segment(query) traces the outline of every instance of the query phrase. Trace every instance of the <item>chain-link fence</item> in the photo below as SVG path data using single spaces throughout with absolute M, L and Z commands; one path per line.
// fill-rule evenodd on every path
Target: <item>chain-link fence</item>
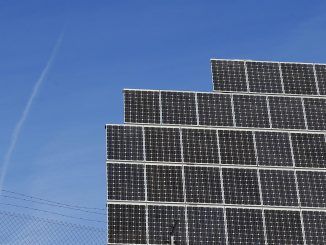
M 0 211 L 0 244 L 21 245 L 62 245 L 79 245 L 86 244 L 84 245 L 106 244 L 107 240 L 107 233 L 105 229 L 101 229 L 58 221 L 49 219 L 45 219 L 23 214 L 19 214 L 2 211 Z

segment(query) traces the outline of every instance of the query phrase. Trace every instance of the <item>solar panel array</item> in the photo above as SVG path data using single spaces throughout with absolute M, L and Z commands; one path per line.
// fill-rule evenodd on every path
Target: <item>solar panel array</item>
M 280 94 L 305 95 L 326 95 L 326 65 L 322 64 L 288 63 L 280 62 L 265 62 L 236 60 L 223 60 L 213 59 L 211 62 L 214 90 L 222 92 L 244 92 L 257 93 Z
M 217 127 L 258 128 L 289 129 L 318 130 L 322 131 L 326 130 L 326 96 L 313 97 L 309 96 L 294 96 L 259 94 L 218 93 L 155 91 L 150 91 L 151 96 L 145 100 L 143 105 L 137 104 L 139 99 L 130 100 L 130 98 L 138 98 L 144 96 L 146 91 L 136 90 L 125 90 L 125 99 L 129 101 L 125 105 L 125 123 L 155 124 L 174 125 L 189 125 L 194 126 Z M 143 108 L 152 113 L 138 113 Z M 151 95 L 155 93 L 155 97 Z
M 326 244 L 326 70 L 324 65 L 246 61 L 212 60 L 212 70 L 215 93 L 148 90 L 125 90 L 125 125 L 106 125 L 107 142 L 108 216 L 108 244 L 171 244 L 172 235 L 176 244 L 193 245 L 200 244 Z

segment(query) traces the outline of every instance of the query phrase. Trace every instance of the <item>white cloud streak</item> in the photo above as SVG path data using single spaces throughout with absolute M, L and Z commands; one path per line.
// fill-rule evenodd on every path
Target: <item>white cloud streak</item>
M 31 108 L 41 86 L 45 80 L 55 58 L 61 45 L 64 35 L 64 31 L 62 31 L 55 44 L 51 54 L 46 64 L 34 86 L 31 94 L 23 111 L 21 116 L 16 125 L 10 139 L 10 144 L 8 149 L 5 155 L 3 163 L 1 168 L 0 187 L 0 195 L 2 192 L 4 182 L 9 166 L 11 162 L 12 155 L 16 147 L 17 141 L 18 139 L 24 124 L 30 112 Z

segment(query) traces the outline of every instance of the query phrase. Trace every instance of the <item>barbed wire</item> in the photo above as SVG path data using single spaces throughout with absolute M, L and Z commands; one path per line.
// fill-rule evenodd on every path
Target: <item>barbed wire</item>
M 86 244 L 84 245 L 106 244 L 107 234 L 107 230 L 88 226 L 75 224 L 51 219 L 40 218 L 35 216 L 4 211 L 0 211 L 0 244 L 21 245 L 59 245 L 72 245 L 79 244 L 77 245 Z

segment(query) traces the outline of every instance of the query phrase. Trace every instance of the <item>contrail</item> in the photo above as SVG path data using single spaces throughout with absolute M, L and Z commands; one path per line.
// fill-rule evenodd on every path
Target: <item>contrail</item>
M 48 73 L 51 67 L 53 62 L 60 47 L 64 36 L 64 31 L 62 31 L 62 32 L 59 36 L 56 42 L 49 58 L 43 70 L 35 84 L 32 92 L 25 107 L 21 116 L 15 127 L 13 132 L 11 136 L 10 143 L 9 147 L 5 155 L 3 164 L 1 169 L 0 186 L 0 193 L 1 195 L 2 191 L 5 175 L 6 177 L 7 170 L 11 160 L 12 155 L 15 149 L 18 138 L 20 134 L 22 128 L 24 124 L 32 106 L 34 100 L 38 92 Z

